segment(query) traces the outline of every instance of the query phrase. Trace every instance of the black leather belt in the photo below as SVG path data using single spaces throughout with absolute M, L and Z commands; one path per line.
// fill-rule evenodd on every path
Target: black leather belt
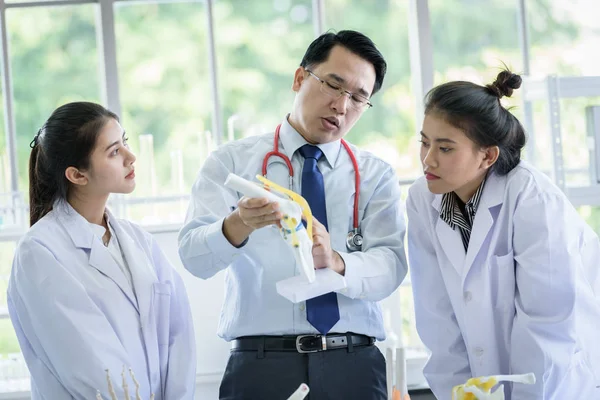
M 231 351 L 290 351 L 301 353 L 308 353 L 345 348 L 351 348 L 355 346 L 369 346 L 375 344 L 375 338 L 363 335 L 347 333 L 347 334 L 311 335 L 287 336 L 248 336 L 235 339 L 231 342 Z

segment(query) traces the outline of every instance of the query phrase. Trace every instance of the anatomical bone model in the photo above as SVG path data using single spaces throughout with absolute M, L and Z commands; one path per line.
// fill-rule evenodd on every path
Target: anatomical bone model
M 132 400 L 129 394 L 125 366 L 123 366 L 122 377 L 122 386 L 124 393 L 124 400 Z M 106 372 L 106 376 L 109 394 L 111 395 L 110 400 L 119 400 L 116 395 L 110 376 L 109 370 L 107 368 Z M 135 386 L 135 400 L 142 400 L 139 393 L 139 383 L 136 379 L 132 369 L 129 367 L 129 373 Z M 99 390 L 98 389 L 96 396 L 96 400 L 103 400 Z M 154 394 L 152 394 L 149 400 L 154 400 Z
M 131 368 L 129 368 L 129 372 L 132 379 L 135 385 L 135 399 L 131 398 L 129 394 L 126 374 L 125 367 L 123 367 L 122 378 L 122 386 L 124 393 L 124 400 L 142 400 L 139 393 L 139 383 L 136 379 Z M 310 392 L 309 388 L 306 384 L 302 383 L 298 388 L 287 400 L 303 400 L 308 394 Z M 106 371 L 106 376 L 109 394 L 111 395 L 110 400 L 119 400 L 117 397 L 110 376 L 108 368 Z M 96 400 L 103 400 L 99 390 L 96 396 Z M 154 394 L 152 394 L 149 400 L 154 400 Z
M 263 183 L 260 185 L 249 181 L 234 174 L 230 173 L 225 182 L 225 186 L 235 190 L 249 197 L 256 197 L 265 198 L 279 204 L 279 210 L 282 214 L 280 233 L 285 242 L 292 248 L 297 265 L 304 276 L 311 283 L 315 281 L 315 272 L 312 254 L 312 214 L 307 202 L 303 197 L 292 191 L 284 188 L 259 175 L 256 177 Z M 306 230 L 302 222 L 303 216 L 306 221 Z
M 525 384 L 531 384 L 535 383 L 535 376 L 532 372 L 527 374 L 517 375 L 499 375 L 474 378 L 469 379 L 465 384 L 455 386 L 452 391 L 452 400 L 504 400 L 504 390 L 503 385 L 499 385 L 497 389 L 493 392 L 491 390 L 497 384 L 502 381 L 507 381 Z

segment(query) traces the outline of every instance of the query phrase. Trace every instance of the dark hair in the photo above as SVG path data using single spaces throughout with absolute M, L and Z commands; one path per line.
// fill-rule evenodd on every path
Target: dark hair
M 305 68 L 313 66 L 327 61 L 332 48 L 336 45 L 341 46 L 372 64 L 375 70 L 376 76 L 375 83 L 371 95 L 373 95 L 379 91 L 383 83 L 387 68 L 386 61 L 371 39 L 359 32 L 351 30 L 343 30 L 337 33 L 328 32 L 321 35 L 310 44 L 304 55 L 300 65 Z
M 521 151 L 526 142 L 526 135 L 523 127 L 516 117 L 500 104 L 500 99 L 504 96 L 510 97 L 515 89 L 520 88 L 522 80 L 520 76 L 504 68 L 492 84 L 481 86 L 470 82 L 460 81 L 449 82 L 438 86 L 429 91 L 425 98 L 425 114 L 434 114 L 438 115 L 450 124 L 464 131 L 467 136 L 480 147 L 498 146 L 500 150 L 498 159 L 492 168 L 500 175 L 504 175 L 511 171 L 520 161 Z
M 72 102 L 57 108 L 43 125 L 34 138 L 30 145 L 32 149 L 29 161 L 29 187 L 30 225 L 34 225 L 37 221 L 51 210 L 54 202 L 59 199 L 66 200 L 69 192 L 70 185 L 65 175 L 65 170 L 71 166 L 80 169 L 89 169 L 90 156 L 94 148 L 99 133 L 109 119 L 114 119 L 118 121 L 118 116 L 100 105 L 88 102 Z

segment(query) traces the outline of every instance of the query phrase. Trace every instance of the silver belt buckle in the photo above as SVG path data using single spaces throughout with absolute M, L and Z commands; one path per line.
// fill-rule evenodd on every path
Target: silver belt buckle
M 322 335 L 312 334 L 308 334 L 310 335 L 301 335 L 297 336 L 296 341 L 296 350 L 300 353 L 312 353 L 320 351 L 325 350 L 327 349 L 326 344 L 326 337 Z M 303 350 L 301 346 L 301 340 L 305 338 L 310 338 L 316 338 L 321 337 L 322 347 L 321 349 L 309 350 Z

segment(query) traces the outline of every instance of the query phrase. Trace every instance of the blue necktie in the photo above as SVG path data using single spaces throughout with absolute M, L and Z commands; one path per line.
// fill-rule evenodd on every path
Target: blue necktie
M 315 218 L 327 228 L 326 200 L 325 195 L 323 177 L 316 163 L 323 154 L 318 147 L 307 144 L 303 146 L 298 150 L 305 160 L 302 171 L 302 195 L 307 201 Z M 340 318 L 336 292 L 331 292 L 306 301 L 307 317 L 308 322 L 318 330 L 322 334 L 327 334 Z

